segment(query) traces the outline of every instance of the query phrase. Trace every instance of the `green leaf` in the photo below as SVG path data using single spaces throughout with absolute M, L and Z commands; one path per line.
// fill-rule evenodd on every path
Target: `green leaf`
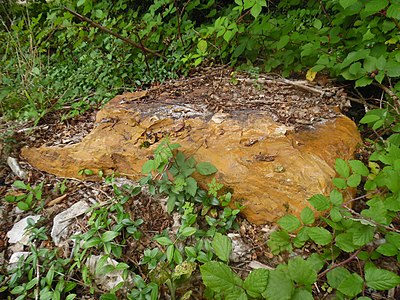
M 329 244 L 332 240 L 332 235 L 329 231 L 324 228 L 320 227 L 310 227 L 307 232 L 309 236 L 315 243 L 319 245 L 324 245 L 322 246 Z
M 182 236 L 187 237 L 192 235 L 197 232 L 197 229 L 193 227 L 187 227 L 183 229 L 180 233 Z
M 297 258 L 291 259 L 289 260 L 288 265 L 289 274 L 292 280 L 299 284 L 310 285 L 311 285 L 316 281 L 317 277 L 317 273 L 314 269 L 312 264 L 307 261 L 306 261 L 300 257 L 295 257 Z
M 207 45 L 208 46 L 206 41 L 204 39 L 200 39 L 197 45 L 197 49 L 198 48 L 200 52 L 205 53 L 207 49 Z
M 17 207 L 21 210 L 26 211 L 30 209 L 30 206 L 25 202 L 20 201 L 20 202 L 17 203 Z
M 54 266 L 53 264 L 48 271 L 45 278 L 46 282 L 47 285 L 50 286 L 52 285 L 55 271 Z
M 350 272 L 346 269 L 343 267 L 338 267 L 334 269 L 333 269 L 327 273 L 327 280 L 329 285 L 334 288 L 337 289 L 341 283 L 346 277 L 350 276 Z
M 340 5 L 345 9 L 346 9 L 350 6 L 351 6 L 357 2 L 357 0 L 339 0 Z
M 218 171 L 215 167 L 215 166 L 208 162 L 200 162 L 202 163 L 198 163 L 196 166 L 197 171 L 202 175 L 210 175 L 215 173 Z
M 174 257 L 175 247 L 173 244 L 169 244 L 171 245 L 168 245 L 166 252 L 166 257 L 168 262 L 171 263 Z
M 340 207 L 334 207 L 330 210 L 329 215 L 330 217 L 333 222 L 340 222 L 342 219 L 343 218 Z
M 360 293 L 362 293 L 361 292 L 363 288 L 363 279 L 357 274 L 353 273 L 353 274 L 346 276 L 341 282 L 337 288 L 337 290 L 344 294 L 345 295 L 350 297 L 354 297 Z
M 375 250 L 379 253 L 386 256 L 394 256 L 398 254 L 398 250 L 396 246 L 392 244 L 388 243 L 386 243 L 380 246 Z
M 252 16 L 256 19 L 259 15 L 261 13 L 262 7 L 259 3 L 255 3 L 253 7 L 251 8 L 250 12 Z
M 200 265 L 200 270 L 204 284 L 209 288 L 215 292 L 219 293 L 223 292 L 224 293 L 230 293 L 228 292 L 238 286 L 236 284 L 242 280 L 235 274 L 233 272 L 228 266 L 220 262 L 210 261 L 201 266 Z
M 314 297 L 313 297 L 311 292 L 307 290 L 303 289 L 299 289 L 297 288 L 294 293 L 291 299 L 292 300 L 314 300 Z
M 368 14 L 366 15 L 371 15 L 376 13 L 384 9 L 388 5 L 388 1 L 386 0 L 371 0 L 366 3 L 364 11 L 365 10 Z
M 400 75 L 400 63 L 392 60 L 390 60 L 386 66 L 386 74 L 390 77 L 399 77 Z
M 285 230 L 289 232 L 292 232 L 299 228 L 301 225 L 301 223 L 298 218 L 293 215 L 287 215 L 279 219 L 278 224 Z
M 400 20 L 400 4 L 396 3 L 392 3 L 388 8 L 386 12 L 386 16 L 389 18 L 391 18 L 395 19 Z
M 350 187 L 357 187 L 361 182 L 361 175 L 357 174 L 353 174 L 349 176 L 347 180 L 347 185 Z
M 349 160 L 348 162 L 354 174 L 355 173 L 363 176 L 367 176 L 369 175 L 369 171 L 367 167 L 361 161 L 357 160 Z
M 279 50 L 283 48 L 287 45 L 290 40 L 290 37 L 288 35 L 284 35 L 280 37 L 280 39 L 277 44 L 276 48 Z
M 372 114 L 368 114 L 364 116 L 360 121 L 361 124 L 368 124 L 373 123 L 381 119 L 381 117 L 377 115 Z
M 342 205 L 343 201 L 343 197 L 342 193 L 337 190 L 338 189 L 333 189 L 330 194 L 329 200 L 334 206 L 338 206 Z
M 19 189 L 26 190 L 28 186 L 22 181 L 18 180 L 14 182 L 13 185 L 15 188 Z
M 254 298 L 259 298 L 266 288 L 268 283 L 269 274 L 269 270 L 260 268 L 262 269 L 258 269 L 251 271 L 244 282 L 243 287 L 246 291 L 248 295 Z
M 328 199 L 323 195 L 321 194 L 317 194 L 313 196 L 308 200 L 313 207 L 318 211 L 323 211 L 329 209 L 330 207 Z
M 98 237 L 93 237 L 87 241 L 83 244 L 83 248 L 85 248 L 85 249 L 93 247 L 98 245 L 102 242 L 100 238 Z
M 353 235 L 353 241 L 354 245 L 361 246 L 362 246 L 372 241 L 375 233 L 375 228 L 372 226 L 359 224 L 350 229 Z
M 304 225 L 309 225 L 314 223 L 315 219 L 314 213 L 309 207 L 305 207 L 302 211 L 300 215 L 301 221 L 302 221 Z
M 372 78 L 370 78 L 366 76 L 364 76 L 356 80 L 355 85 L 355 87 L 364 87 L 369 85 L 375 80 Z
M 261 295 L 269 300 L 287 300 L 291 299 L 294 289 L 294 285 L 291 279 L 288 278 L 285 273 L 279 270 L 274 270 L 269 272 L 269 278 L 266 290 Z
M 335 245 L 345 252 L 353 252 L 356 248 L 357 250 L 357 246 L 354 245 L 353 240 L 353 235 L 350 233 L 343 233 L 338 235 L 337 235 L 335 239 Z
M 195 196 L 198 188 L 197 182 L 194 178 L 190 177 L 188 177 L 187 179 L 186 177 L 186 182 L 185 191 L 190 195 L 193 197 Z
M 349 177 L 350 173 L 350 169 L 348 163 L 344 160 L 340 158 L 337 158 L 335 164 L 335 168 L 337 172 L 340 176 L 345 178 Z
M 317 30 L 321 29 L 322 25 L 322 23 L 319 19 L 315 19 L 313 23 L 314 28 L 319 29 Z
M 166 237 L 157 237 L 159 238 L 155 238 L 155 242 L 156 241 L 160 244 L 164 246 L 170 245 L 173 244 L 173 243 L 170 238 Z
M 225 235 L 220 234 L 222 233 L 217 232 L 214 237 L 213 241 L 212 242 L 212 246 L 216 255 L 223 261 L 228 262 L 232 249 L 232 243 L 230 239 Z
M 347 187 L 347 181 L 345 179 L 341 178 L 334 178 L 332 181 L 335 186 L 340 189 L 346 189 Z
M 119 232 L 113 231 L 108 231 L 104 232 L 101 236 L 102 243 L 103 242 L 107 242 L 111 241 L 119 235 Z
M 399 276 L 392 272 L 387 270 L 374 268 L 369 268 L 365 270 L 365 277 L 367 286 L 373 289 L 378 290 L 388 290 L 395 287 L 399 284 L 400 284 L 400 276 Z
M 155 164 L 154 160 L 149 160 L 145 162 L 142 167 L 142 173 L 145 174 L 151 173 L 154 170 Z

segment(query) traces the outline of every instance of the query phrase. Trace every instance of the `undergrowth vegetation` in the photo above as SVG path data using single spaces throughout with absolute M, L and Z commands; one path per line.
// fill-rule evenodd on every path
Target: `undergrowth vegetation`
M 159 299 L 168 294 L 171 299 L 189 299 L 196 289 L 188 283 L 201 279 L 206 299 L 313 299 L 320 296 L 333 296 L 337 299 L 372 299 L 375 292 L 392 290 L 399 284 L 400 242 L 400 127 L 399 123 L 400 71 L 400 2 L 396 0 L 282 1 L 248 0 L 223 1 L 125 0 L 33 1 L 21 6 L 9 0 L 0 5 L 1 26 L 0 35 L 0 115 L 6 119 L 30 120 L 36 124 L 51 112 L 60 111 L 63 118 L 70 118 L 91 108 L 100 106 L 116 94 L 188 73 L 191 68 L 201 65 L 228 64 L 242 70 L 257 72 L 279 72 L 283 77 L 301 73 L 311 81 L 320 74 L 351 83 L 362 97 L 363 87 L 372 86 L 382 93 L 378 109 L 368 111 L 360 122 L 360 129 L 367 133 L 364 147 L 368 157 L 346 161 L 337 158 L 335 167 L 338 175 L 333 181 L 334 188 L 329 195 L 315 195 L 309 199 L 310 208 L 305 208 L 299 216 L 287 215 L 278 221 L 279 229 L 271 233 L 267 244 L 272 254 L 287 258 L 274 268 L 253 270 L 244 278 L 237 275 L 230 261 L 232 242 L 227 234 L 238 230 L 237 217 L 243 207 L 233 202 L 231 192 L 212 178 L 206 190 L 199 187 L 194 175 L 211 176 L 218 171 L 211 163 L 196 161 L 179 150 L 179 146 L 166 140 L 160 143 L 152 158 L 143 165 L 143 177 L 137 186 L 114 186 L 114 197 L 107 203 L 91 208 L 87 231 L 73 236 L 74 248 L 69 258 L 64 258 L 57 249 L 39 247 L 45 242 L 50 243 L 46 228 L 31 222 L 30 253 L 20 259 L 17 265 L 0 275 L 0 294 L 12 299 L 79 299 L 82 290 L 104 299 Z M 130 240 L 140 243 L 142 219 L 133 220 L 123 207 L 126 203 L 141 194 L 144 189 L 148 194 L 166 196 L 166 211 L 180 215 L 179 227 L 153 237 L 154 247 L 144 249 L 140 265 L 135 265 L 123 253 Z M 13 187 L 17 192 L 4 199 L 25 211 L 43 210 L 42 185 L 33 186 L 18 180 Z M 94 277 L 119 270 L 123 280 L 110 291 L 100 291 L 94 282 Z M 91 255 L 101 255 L 93 273 L 87 262 Z M 357 198 L 349 199 L 348 188 L 357 190 Z M 67 187 L 61 185 L 58 189 L 62 195 Z M 84 169 L 81 174 L 92 175 L 92 171 Z

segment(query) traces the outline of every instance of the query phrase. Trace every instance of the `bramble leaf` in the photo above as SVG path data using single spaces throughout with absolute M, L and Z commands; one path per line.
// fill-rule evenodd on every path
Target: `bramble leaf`
M 301 223 L 298 218 L 293 215 L 287 215 L 279 219 L 278 224 L 285 230 L 289 232 L 292 232 L 299 228 L 301 225 Z
M 202 175 L 210 175 L 215 173 L 218 171 L 215 166 L 208 162 L 201 162 L 196 165 L 196 167 L 197 171 Z
M 214 237 L 213 241 L 212 242 L 212 246 L 216 255 L 223 261 L 228 262 L 232 249 L 232 243 L 230 239 L 225 235 L 220 234 L 222 233 L 217 232 Z
M 318 211 L 323 211 L 329 209 L 330 207 L 328 199 L 323 195 L 322 194 L 318 194 L 313 196 L 308 200 L 313 207 Z
M 274 270 L 269 272 L 269 278 L 267 288 L 262 294 L 262 296 L 270 300 L 287 300 L 291 299 L 292 294 L 294 290 L 294 286 L 292 280 L 289 279 L 284 272 L 278 270 Z
M 288 265 L 289 274 L 292 280 L 299 284 L 309 285 L 313 284 L 316 280 L 317 278 L 317 274 L 312 265 L 312 264 L 307 261 L 306 261 L 300 257 L 296 257 L 296 258 L 289 260 Z
M 365 277 L 367 286 L 373 289 L 378 290 L 388 290 L 400 284 L 400 276 L 399 276 L 392 272 L 387 270 L 375 268 L 369 268 L 365 270 Z
M 268 283 L 269 274 L 269 270 L 265 269 L 256 269 L 252 271 L 251 271 L 244 282 L 243 287 L 246 291 L 248 295 L 254 298 L 259 298 L 266 288 Z
M 332 235 L 329 231 L 324 228 L 320 227 L 310 227 L 307 232 L 309 236 L 315 243 L 319 245 L 324 245 L 322 246 L 329 244 L 332 240 Z

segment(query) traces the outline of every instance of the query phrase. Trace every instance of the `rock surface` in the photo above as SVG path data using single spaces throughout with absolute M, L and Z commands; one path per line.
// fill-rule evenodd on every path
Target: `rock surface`
M 89 209 L 89 205 L 84 201 L 79 201 L 71 206 L 71 207 L 60 213 L 55 216 L 53 222 L 53 226 L 51 232 L 51 236 L 53 241 L 56 246 L 61 246 L 66 239 L 70 233 L 69 226 L 77 217 L 85 213 Z
M 78 144 L 59 147 L 24 148 L 22 154 L 34 167 L 62 177 L 79 177 L 78 172 L 83 169 L 90 169 L 96 173 L 100 169 L 106 174 L 118 172 L 132 179 L 138 179 L 141 175 L 141 167 L 157 146 L 160 139 L 169 135 L 171 142 L 178 142 L 186 155 L 193 155 L 197 161 L 209 161 L 218 168 L 217 179 L 234 191 L 234 199 L 246 206 L 243 213 L 248 220 L 257 224 L 273 221 L 287 212 L 298 214 L 308 204 L 307 199 L 315 193 L 328 194 L 332 188 L 331 180 L 335 175 L 334 162 L 337 157 L 348 159 L 352 157 L 360 138 L 356 125 L 349 118 L 329 110 L 330 118 L 322 119 L 306 128 L 289 123 L 284 124 L 276 122 L 277 118 L 266 109 L 259 109 L 255 106 L 242 107 L 238 104 L 235 108 L 215 111 L 201 101 L 190 101 L 200 90 L 195 88 L 186 94 L 153 96 L 145 92 L 128 93 L 114 98 L 97 114 L 95 129 Z M 198 176 L 197 179 L 203 184 L 209 179 Z M 321 100 L 320 108 L 328 107 Z M 86 178 L 96 180 L 97 176 Z M 201 94 L 207 103 L 206 95 Z
M 32 219 L 34 224 L 35 223 L 40 219 L 40 215 L 31 215 L 33 216 L 28 216 L 20 220 L 19 222 L 15 223 L 11 230 L 7 232 L 7 236 L 9 240 L 9 243 L 12 244 L 19 243 L 23 245 L 28 245 L 29 237 L 29 232 L 25 229 L 28 225 L 28 219 Z

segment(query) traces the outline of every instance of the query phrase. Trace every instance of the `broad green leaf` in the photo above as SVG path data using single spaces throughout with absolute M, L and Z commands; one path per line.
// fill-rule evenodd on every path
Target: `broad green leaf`
M 345 179 L 341 178 L 334 178 L 332 181 L 335 186 L 340 189 L 346 189 L 347 187 L 347 181 Z
M 305 207 L 302 211 L 300 215 L 301 221 L 302 221 L 304 225 L 309 225 L 314 223 L 315 219 L 314 213 L 309 207 Z
M 93 247 L 100 244 L 102 242 L 100 238 L 101 237 L 92 237 L 92 238 L 88 240 L 83 244 L 83 248 L 85 248 L 85 249 Z
M 259 3 L 255 3 L 253 7 L 251 8 L 250 12 L 252 16 L 256 19 L 259 15 L 261 13 L 262 7 Z
M 335 164 L 335 168 L 337 172 L 340 176 L 345 178 L 349 177 L 350 173 L 350 169 L 348 163 L 344 160 L 340 158 L 337 158 Z
M 182 236 L 187 237 L 192 235 L 197 232 L 197 229 L 193 227 L 187 227 L 183 229 L 180 233 Z
M 13 186 L 18 189 L 21 189 L 26 190 L 28 186 L 29 185 L 26 185 L 23 181 L 17 180 L 13 183 Z
M 207 43 L 204 39 L 200 39 L 197 45 L 197 49 L 198 48 L 200 52 L 205 53 L 207 49 Z
M 377 252 L 383 254 L 381 255 L 390 256 L 394 256 L 398 254 L 399 252 L 396 246 L 392 244 L 388 243 L 387 243 L 380 245 L 376 250 Z
M 356 248 L 357 250 L 357 246 L 354 245 L 353 240 L 353 235 L 350 233 L 343 233 L 338 235 L 337 235 L 335 239 L 335 245 L 345 252 L 353 252 Z
M 343 267 L 339 267 L 334 269 L 333 269 L 327 273 L 327 280 L 329 285 L 334 288 L 337 289 L 341 283 L 346 277 L 350 276 L 350 272 L 346 269 Z
M 392 3 L 388 8 L 386 12 L 386 16 L 389 18 L 391 18 L 395 19 L 400 20 L 400 4 L 398 3 Z
M 196 167 L 197 171 L 202 175 L 209 175 L 213 174 L 217 172 L 217 170 L 215 167 L 215 166 L 208 162 L 201 162 L 196 165 Z
M 388 290 L 400 284 L 400 276 L 399 276 L 392 272 L 387 270 L 374 268 L 369 268 L 365 270 L 365 277 L 367 286 L 373 289 L 378 290 Z
M 340 292 L 347 296 L 352 297 L 350 298 L 354 297 L 360 293 L 362 292 L 363 286 L 364 281 L 363 280 L 358 274 L 354 273 L 347 276 L 345 277 L 343 281 L 341 281 L 341 282 L 337 288 Z
M 279 219 L 278 224 L 285 230 L 289 232 L 292 232 L 299 228 L 301 225 L 301 223 L 298 218 L 293 215 L 287 215 Z
M 330 217 L 333 222 L 340 222 L 342 220 L 343 216 L 342 216 L 340 207 L 334 207 L 330 210 L 329 215 Z
M 173 243 L 170 238 L 166 237 L 157 237 L 159 238 L 155 238 L 155 242 L 156 241 L 161 245 L 165 246 L 173 244 Z
M 386 241 L 394 245 L 400 250 L 400 234 L 398 233 L 392 232 L 388 232 L 385 237 Z
M 355 85 L 355 87 L 364 87 L 369 85 L 375 80 L 372 78 L 370 78 L 366 76 L 364 76 L 356 80 Z
M 308 262 L 312 265 L 314 269 L 317 273 L 322 269 L 325 264 L 325 260 L 320 255 L 316 253 L 313 253 L 308 257 L 307 262 Z
M 266 288 L 268 283 L 269 274 L 269 270 L 265 269 L 257 269 L 252 271 L 251 271 L 244 282 L 243 287 L 246 291 L 248 295 L 254 298 L 259 298 Z
M 222 292 L 226 293 L 238 286 L 237 285 L 237 282 L 242 280 L 226 265 L 220 262 L 210 261 L 201 266 L 200 270 L 202 277 L 204 283 L 207 287 L 216 292 Z
M 353 241 L 354 245 L 361 246 L 362 246 L 372 241 L 375 233 L 375 228 L 372 226 L 359 224 L 354 227 L 350 229 L 352 233 L 353 237 Z
M 314 300 L 314 298 L 311 292 L 305 289 L 296 289 L 291 299 L 292 300 Z
M 216 255 L 223 261 L 228 262 L 232 249 L 232 243 L 230 239 L 225 235 L 220 234 L 222 233 L 217 232 L 214 237 L 213 241 L 212 242 L 212 246 Z
M 339 0 L 340 5 L 345 9 L 346 9 L 350 6 L 351 6 L 357 2 L 357 0 Z
M 278 40 L 277 46 L 276 46 L 278 50 L 282 49 L 283 48 L 287 45 L 290 40 L 290 37 L 287 35 L 283 35 L 282 37 L 281 35 L 279 42 Z
M 108 231 L 104 232 L 101 236 L 102 243 L 103 242 L 108 242 L 112 240 L 119 235 L 119 232 L 113 231 Z
M 369 175 L 369 171 L 367 167 L 361 161 L 357 160 L 349 160 L 348 162 L 354 174 L 355 173 L 363 176 L 367 176 Z
M 332 235 L 329 231 L 324 228 L 320 227 L 310 227 L 307 232 L 309 236 L 315 243 L 319 245 L 324 245 L 322 246 L 329 244 L 332 240 Z
M 347 180 L 347 185 L 350 187 L 357 187 L 361 182 L 361 175 L 357 174 L 353 174 L 349 176 Z
M 21 210 L 26 211 L 30 209 L 30 206 L 25 202 L 20 201 L 20 202 L 17 203 L 17 207 Z
M 292 247 L 290 241 L 290 237 L 288 233 L 282 230 L 283 231 L 277 231 L 273 232 L 268 240 L 267 245 L 271 248 L 271 252 L 274 254 L 279 254 L 280 252 L 287 251 L 291 251 Z
M 371 0 L 367 2 L 365 6 L 365 10 L 368 14 L 366 15 L 371 15 L 376 13 L 384 9 L 388 4 L 388 0 Z
M 386 72 L 389 77 L 399 77 L 400 75 L 400 63 L 392 60 L 390 60 L 386 66 Z
M 321 29 L 322 25 L 322 23 L 319 19 L 315 19 L 313 23 L 314 28 L 319 29 L 317 30 Z
M 284 272 L 278 270 L 274 270 L 269 272 L 269 278 L 266 290 L 262 294 L 262 296 L 270 300 L 290 300 L 294 291 L 294 285 L 291 279 L 288 278 Z
M 337 190 L 338 189 L 333 189 L 330 194 L 329 200 L 334 206 L 338 206 L 342 205 L 343 201 L 343 197 L 342 193 Z
M 368 114 L 364 116 L 360 121 L 361 124 L 367 124 L 375 122 L 381 119 L 380 116 L 371 114 L 368 115 Z
M 323 195 L 322 194 L 318 194 L 313 196 L 308 200 L 313 207 L 318 211 L 323 211 L 329 209 L 330 207 L 328 199 Z
M 153 171 L 155 165 L 154 164 L 154 160 L 149 160 L 145 162 L 142 167 L 142 172 L 143 174 L 147 174 Z
M 186 182 L 185 191 L 190 195 L 193 197 L 195 196 L 198 188 L 197 182 L 194 178 L 190 177 L 188 177 L 187 179 L 186 177 Z
M 293 281 L 294 280 L 297 284 L 311 285 L 315 282 L 317 278 L 317 274 L 312 264 L 307 261 L 306 261 L 300 257 L 295 257 L 297 258 L 291 259 L 289 260 L 288 265 L 289 275 Z

